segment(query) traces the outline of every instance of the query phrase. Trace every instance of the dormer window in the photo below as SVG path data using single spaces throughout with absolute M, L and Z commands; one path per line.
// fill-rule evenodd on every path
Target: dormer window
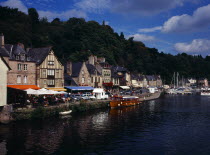
M 20 60 L 20 56 L 18 55 L 16 55 L 16 60 Z
M 25 55 L 21 55 L 21 61 L 24 61 L 25 59 Z
M 30 61 L 30 57 L 28 56 L 26 57 L 27 61 Z

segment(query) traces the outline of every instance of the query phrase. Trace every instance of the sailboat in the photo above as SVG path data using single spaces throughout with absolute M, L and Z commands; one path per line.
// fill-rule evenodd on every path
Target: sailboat
M 174 74 L 172 78 L 171 84 L 172 86 L 172 82 L 174 82 L 173 87 L 173 88 L 168 89 L 166 92 L 166 93 L 171 94 L 177 94 L 176 84 L 178 88 L 178 77 L 179 75 L 177 71 L 177 76 L 175 72 L 174 73 Z

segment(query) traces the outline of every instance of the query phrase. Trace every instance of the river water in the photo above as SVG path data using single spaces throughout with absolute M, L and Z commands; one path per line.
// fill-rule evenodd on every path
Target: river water
M 182 155 L 190 154 L 201 155 L 203 154 L 210 155 L 210 97 L 196 96 L 176 96 L 166 95 L 159 99 L 143 103 L 137 106 L 111 110 L 109 109 L 98 110 L 90 112 L 78 114 L 72 114 L 71 117 L 55 118 L 47 119 L 43 121 L 25 121 L 16 123 L 12 123 L 8 125 L 0 125 L 0 155 L 7 154 L 78 154 L 86 154 L 91 155 L 98 154 L 129 155 L 133 154 L 154 155 Z

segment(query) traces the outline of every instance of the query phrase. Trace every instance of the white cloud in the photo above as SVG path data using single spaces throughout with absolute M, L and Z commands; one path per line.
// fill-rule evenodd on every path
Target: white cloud
M 86 13 L 82 12 L 84 11 L 75 10 L 77 9 L 74 9 L 66 11 L 62 12 L 58 12 L 46 11 L 41 11 L 39 10 L 38 12 L 40 17 L 47 17 L 48 20 L 51 21 L 55 18 L 59 18 L 65 20 L 66 20 L 72 17 L 85 18 L 87 17 Z
M 75 9 L 70 9 L 72 10 L 62 11 L 64 12 L 59 12 L 47 11 L 37 10 L 39 14 L 39 15 L 42 19 L 42 17 L 48 17 L 46 18 L 50 21 L 54 19 L 55 18 L 59 18 L 65 20 L 66 20 L 72 17 L 85 18 L 87 17 L 86 13 L 82 11 Z M 9 1 L 1 2 L 0 5 L 3 6 L 7 6 L 13 8 L 18 8 L 20 12 L 21 11 L 26 13 L 28 12 L 28 8 L 19 0 L 7 0 Z M 50 0 L 44 0 L 47 1 L 52 1 Z
M 86 12 L 99 13 L 103 12 L 103 10 L 108 9 L 110 6 L 110 0 L 82 0 L 76 3 L 75 4 L 76 7 Z
M 134 40 L 137 41 L 151 41 L 155 40 L 155 37 L 142 34 L 133 34 L 135 35 L 131 35 L 127 36 L 127 38 L 134 37 Z
M 139 29 L 138 32 L 144 32 L 144 33 L 157 31 L 162 29 L 162 26 L 156 26 L 158 27 L 147 28 Z
M 195 39 L 190 43 L 176 43 L 174 46 L 176 50 L 176 51 L 180 52 L 191 53 L 199 53 L 210 52 L 210 40 L 204 39 Z
M 9 1 L 1 2 L 0 3 L 1 6 L 6 6 L 12 8 L 18 8 L 18 10 L 26 13 L 28 12 L 28 8 L 23 4 L 21 0 L 7 0 Z
M 174 16 L 169 19 L 169 20 L 164 23 L 162 30 L 162 32 L 182 32 L 197 31 L 202 30 L 202 28 L 208 27 L 210 24 L 210 3 L 209 5 L 198 8 L 196 11 L 195 10 L 192 16 L 185 14 L 178 16 Z

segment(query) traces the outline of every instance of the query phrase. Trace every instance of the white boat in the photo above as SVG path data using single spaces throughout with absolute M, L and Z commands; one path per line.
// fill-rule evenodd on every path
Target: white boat
M 60 115 L 67 115 L 71 113 L 72 111 L 73 110 L 68 110 L 70 111 L 59 112 Z
M 210 88 L 201 88 L 201 95 L 204 96 L 210 96 Z

